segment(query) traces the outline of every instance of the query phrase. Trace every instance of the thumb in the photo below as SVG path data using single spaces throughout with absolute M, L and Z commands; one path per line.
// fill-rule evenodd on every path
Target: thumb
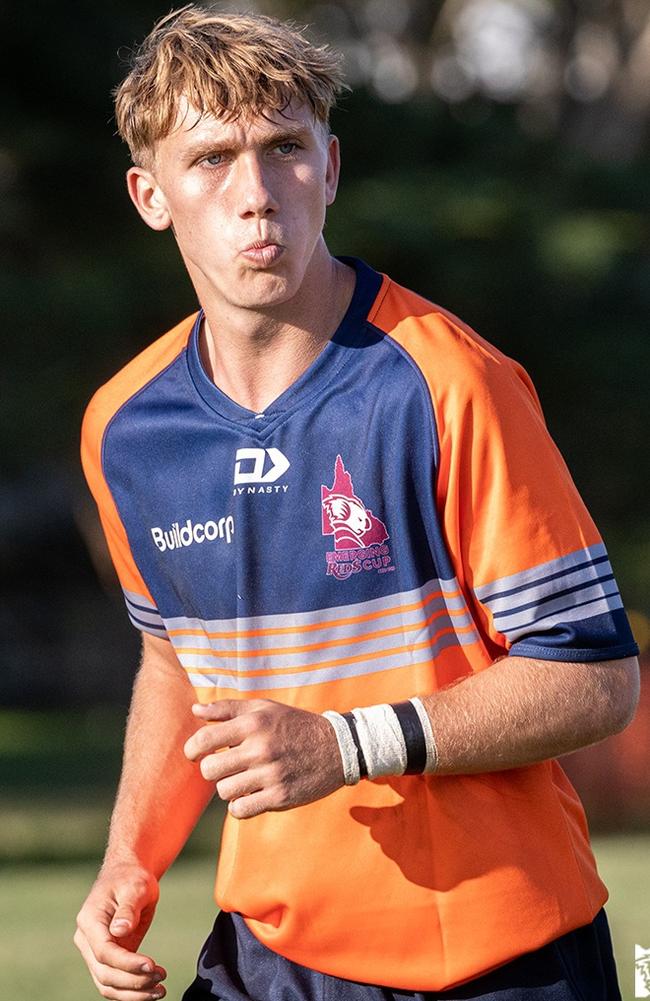
M 192 713 L 198 718 L 210 721 L 224 721 L 229 720 L 239 715 L 250 711 L 250 700 L 221 699 L 217 702 L 205 704 L 201 704 L 197 703 L 192 706 Z
M 122 937 L 135 930 L 139 923 L 143 902 L 133 890 L 129 890 L 122 893 L 116 893 L 116 908 L 109 926 L 110 933 L 116 937 Z

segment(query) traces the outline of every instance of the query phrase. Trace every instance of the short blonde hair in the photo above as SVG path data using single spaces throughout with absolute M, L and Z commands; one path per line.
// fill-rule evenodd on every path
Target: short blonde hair
M 256 13 L 240 14 L 218 13 L 211 9 L 191 4 L 162 17 L 132 57 L 130 73 L 115 90 L 116 119 L 119 135 L 128 144 L 134 164 L 144 165 L 152 160 L 156 143 L 172 131 L 178 115 L 180 98 L 185 97 L 201 115 L 211 113 L 225 121 L 233 121 L 243 113 L 264 114 L 270 110 L 283 111 L 294 101 L 310 105 L 316 122 L 328 127 L 330 111 L 344 88 L 340 57 L 326 45 L 315 45 L 308 40 L 299 26 Z

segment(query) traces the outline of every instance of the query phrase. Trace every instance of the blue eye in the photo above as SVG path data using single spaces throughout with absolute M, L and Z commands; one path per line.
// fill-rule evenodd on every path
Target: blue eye
M 213 166 L 215 166 L 221 163 L 223 159 L 223 155 L 220 153 L 216 153 L 205 157 L 205 162 Z
M 289 155 L 294 152 L 297 147 L 297 143 L 290 141 L 286 141 L 286 142 L 279 144 L 277 148 L 283 155 Z

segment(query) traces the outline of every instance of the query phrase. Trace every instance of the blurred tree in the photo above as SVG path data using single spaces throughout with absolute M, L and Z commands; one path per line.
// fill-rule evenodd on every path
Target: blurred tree
M 644 441 L 650 281 L 648 194 L 650 90 L 650 6 L 646 0 L 328 0 L 320 3 L 268 0 L 257 7 L 310 24 L 310 32 L 342 49 L 353 94 L 344 99 L 333 123 L 345 150 L 340 195 L 328 218 L 327 238 L 334 253 L 355 253 L 451 309 L 528 367 L 540 391 L 549 424 L 608 542 L 627 601 L 646 611 L 650 581 L 646 465 L 638 456 Z M 4 265 L 0 277 L 5 333 L 0 389 L 0 446 L 8 467 L 0 488 L 0 556 L 7 570 L 7 596 L 0 613 L 0 655 L 6 664 L 0 691 L 20 699 L 25 672 L 42 686 L 89 698 L 105 688 L 99 675 L 110 669 L 121 698 L 127 693 L 129 669 L 114 673 L 113 639 L 126 650 L 121 608 L 99 625 L 99 606 L 86 599 L 94 573 L 80 541 L 93 535 L 79 506 L 89 502 L 78 471 L 77 440 L 82 410 L 93 390 L 139 349 L 195 307 L 195 298 L 170 234 L 153 234 L 140 222 L 123 189 L 128 154 L 114 135 L 110 92 L 126 71 L 125 56 L 170 5 L 143 0 L 102 5 L 73 0 L 65 7 L 35 0 L 0 31 L 4 65 L 9 65 L 9 45 L 20 54 L 14 88 L 6 94 L 0 146 L 0 242 Z M 80 681 L 80 649 L 94 670 Z M 53 657 L 59 666 L 55 682 L 48 665 Z
M 336 0 L 324 3 L 287 2 L 264 4 L 271 11 L 281 10 L 313 24 L 316 33 L 336 43 L 346 54 L 348 76 L 354 84 L 367 86 L 384 102 L 402 102 L 432 92 L 448 104 L 461 105 L 475 98 L 518 106 L 520 127 L 533 135 L 554 133 L 599 155 L 627 159 L 637 153 L 646 138 L 650 92 L 650 10 L 646 0 L 388 0 Z

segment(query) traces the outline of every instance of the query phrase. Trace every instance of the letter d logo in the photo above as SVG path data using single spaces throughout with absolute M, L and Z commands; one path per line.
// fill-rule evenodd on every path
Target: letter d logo
M 281 477 L 289 468 L 290 462 L 279 449 L 272 447 L 266 450 L 258 448 L 242 448 L 237 450 L 234 477 L 234 484 L 249 483 L 272 483 Z M 267 454 L 272 463 L 271 468 L 264 473 L 265 461 Z M 248 461 L 253 463 L 252 468 L 242 469 L 242 465 Z

